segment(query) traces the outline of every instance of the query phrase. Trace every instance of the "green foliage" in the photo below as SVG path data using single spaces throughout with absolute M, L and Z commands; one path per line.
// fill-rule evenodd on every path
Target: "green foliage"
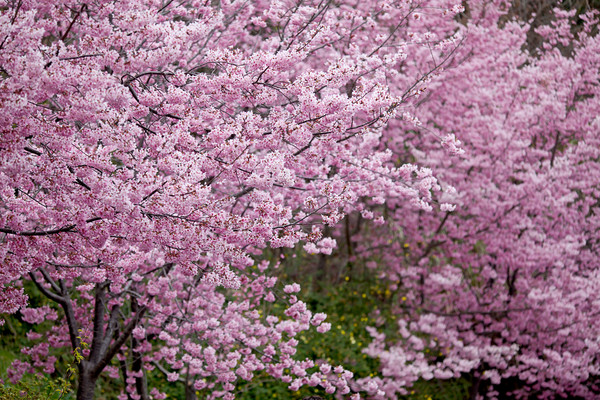
M 313 329 L 295 337 L 299 341 L 297 358 L 301 359 L 308 358 L 327 362 L 332 365 L 341 365 L 354 372 L 356 378 L 375 376 L 379 373 L 379 362 L 363 353 L 362 349 L 372 340 L 365 327 L 371 326 L 386 334 L 387 338 L 393 341 L 399 340 L 395 312 L 407 298 L 389 288 L 390 281 L 378 277 L 375 271 L 367 268 L 362 263 L 352 262 L 336 265 L 333 260 L 329 265 L 324 265 L 322 256 L 313 256 L 298 253 L 285 255 L 279 271 L 280 283 L 298 282 L 303 288 L 299 296 L 313 312 L 325 312 L 328 316 L 326 322 L 332 323 L 331 331 L 323 335 Z M 312 395 L 320 396 L 324 399 L 334 398 L 318 388 L 304 387 L 296 392 L 289 392 L 286 384 L 269 377 L 265 374 L 252 382 L 239 384 L 236 399 L 289 399 L 298 400 Z M 469 397 L 470 381 L 464 377 L 460 379 L 420 381 L 416 382 L 409 395 L 400 398 L 409 400 L 461 400 Z M 283 308 L 278 304 L 274 304 L 271 309 L 265 311 L 271 313 L 283 313 Z
M 412 388 L 409 395 L 402 398 L 410 400 L 461 400 L 470 398 L 469 391 L 471 387 L 471 382 L 464 378 L 459 378 L 461 379 L 439 380 L 435 379 L 430 381 L 421 380 L 416 382 Z
M 75 393 L 70 389 L 70 384 L 61 378 L 53 379 L 47 376 L 42 377 L 36 376 L 27 376 L 16 384 L 0 383 L 0 399 L 5 400 L 70 400 L 75 399 Z
M 5 383 L 0 385 L 0 399 L 5 400 L 19 399 L 34 400 L 66 400 L 75 398 L 73 387 L 74 381 L 77 375 L 77 364 L 83 360 L 82 349 L 87 349 L 89 346 L 83 337 L 79 336 L 81 343 L 81 348 L 78 348 L 73 351 L 73 360 L 66 365 L 66 371 L 65 376 L 55 376 L 41 375 L 32 376 L 28 374 L 15 384 L 11 384 Z M 6 370 L 15 357 L 10 353 L 3 349 L 0 353 L 0 363 L 3 367 L 2 372 Z
M 80 351 L 89 347 L 85 338 L 80 336 L 81 348 L 76 348 L 71 358 L 68 348 L 51 348 L 51 355 L 57 356 L 56 371 L 50 375 L 39 374 L 34 376 L 27 374 L 16 384 L 4 383 L 0 385 L 0 399 L 27 399 L 62 400 L 75 399 L 74 385 L 77 374 L 77 364 L 84 358 Z M 47 321 L 35 326 L 23 321 L 18 313 L 16 315 L 4 315 L 5 323 L 0 329 L 0 382 L 6 381 L 6 373 L 12 362 L 20 356 L 20 349 L 32 345 L 31 341 L 26 338 L 29 331 L 44 333 L 53 323 Z M 35 307 L 49 305 L 57 310 L 60 318 L 62 310 L 40 293 L 32 282 L 25 281 L 24 285 L 29 297 L 29 307 Z
M 288 389 L 286 384 L 272 378 L 265 374 L 263 374 L 256 377 L 256 379 L 251 382 L 247 382 L 238 386 L 236 395 L 236 399 L 281 399 L 300 400 L 310 396 L 320 396 L 324 398 L 328 396 L 322 389 L 318 388 L 303 387 L 298 391 L 292 392 Z

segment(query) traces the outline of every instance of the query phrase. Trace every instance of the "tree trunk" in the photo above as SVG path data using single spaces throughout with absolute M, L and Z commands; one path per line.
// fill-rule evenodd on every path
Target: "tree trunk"
M 189 365 L 187 365 L 187 371 L 185 379 L 185 400 L 197 400 L 196 390 L 195 389 L 192 385 L 193 384 L 193 380 L 191 378 L 189 371 Z
M 149 400 L 149 396 L 147 380 L 146 372 L 143 368 L 142 354 L 134 350 L 139 346 L 139 341 L 134 338 L 132 341 L 132 357 L 133 361 L 132 366 L 132 370 L 136 372 L 137 374 L 141 373 L 143 375 L 140 377 L 136 377 L 136 389 L 137 393 L 140 397 L 140 400 Z
M 186 382 L 185 389 L 185 400 L 197 400 L 196 392 L 194 388 L 189 384 L 188 383 L 190 382 Z
M 137 394 L 140 396 L 140 400 L 149 400 L 150 398 L 148 390 L 147 378 L 145 370 L 143 368 L 143 363 L 142 354 L 136 350 L 140 345 L 140 341 L 132 336 L 131 339 L 132 361 L 132 369 L 138 376 L 141 372 L 141 377 L 136 376 L 136 388 Z M 139 306 L 135 297 L 131 297 L 131 303 L 132 311 L 136 314 L 140 313 Z
M 97 378 L 93 378 L 89 372 L 85 371 L 79 373 L 79 380 L 77 392 L 77 400 L 93 400 L 94 396 L 94 391 Z

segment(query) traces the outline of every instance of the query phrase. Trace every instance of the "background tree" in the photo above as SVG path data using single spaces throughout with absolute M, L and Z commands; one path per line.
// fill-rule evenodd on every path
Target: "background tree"
M 387 233 L 369 234 L 380 241 L 353 240 L 361 244 L 360 252 L 377 261 L 392 282 L 399 321 L 398 339 L 373 332 L 374 341 L 365 351 L 382 362 L 382 377 L 368 380 L 382 384 L 388 396 L 406 393 L 416 380 L 442 380 L 470 376 L 473 396 L 550 398 L 558 395 L 594 398 L 598 395 L 598 301 L 598 170 L 598 47 L 596 14 L 557 9 L 537 19 L 536 28 L 517 18 L 505 2 L 470 1 L 459 23 L 454 26 L 466 37 L 442 78 L 431 83 L 425 101 L 421 102 L 416 113 L 423 125 L 416 127 L 390 123 L 384 143 L 401 163 L 410 160 L 431 167 L 442 184 L 456 187 L 456 209 L 448 207 L 428 213 L 410 213 L 403 204 L 386 203 L 387 224 L 381 227 Z M 461 140 L 465 154 L 449 158 L 434 137 L 448 134 L 444 150 L 459 153 L 452 141 L 454 135 Z M 414 73 L 428 64 L 415 56 Z M 396 140 L 400 130 L 409 133 L 411 139 Z

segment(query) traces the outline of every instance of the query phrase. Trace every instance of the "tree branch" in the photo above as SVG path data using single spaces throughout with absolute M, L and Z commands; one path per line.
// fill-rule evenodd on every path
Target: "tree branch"
M 554 162 L 559 142 L 560 136 L 560 131 L 558 131 L 556 132 L 555 143 L 551 151 L 551 153 L 550 166 L 553 167 Z
M 50 284 L 52 288 L 58 295 L 63 295 L 64 297 L 64 293 L 62 293 L 62 291 L 56 283 L 50 276 L 44 268 L 40 267 L 39 270 L 43 276 L 46 281 Z
M 64 311 L 67 322 L 71 344 L 73 349 L 76 349 L 80 347 L 80 340 L 78 337 L 79 326 L 75 317 L 71 302 L 69 298 L 68 299 L 62 289 L 60 292 L 64 296 L 60 296 L 49 291 L 40 284 L 33 273 L 28 273 L 31 279 L 39 290 L 47 297 L 52 300 L 61 305 Z M 55 282 L 53 286 L 56 286 Z
M 106 294 L 105 289 L 108 284 L 105 282 L 103 283 L 97 283 L 96 286 L 93 329 L 93 334 L 90 357 L 89 358 L 92 363 L 96 363 L 100 357 L 104 336 L 104 331 L 103 327 L 106 305 Z
M 4 228 L 0 228 L 0 232 L 8 234 L 16 235 L 21 236 L 44 236 L 62 233 L 69 232 L 73 232 L 73 230 L 76 226 L 76 224 L 72 224 L 61 228 L 51 230 L 43 231 L 30 231 L 20 232 L 10 229 Z M 84 221 L 87 223 L 95 222 L 103 219 L 99 217 L 95 217 Z
M 139 311 L 130 321 L 125 327 L 121 334 L 114 342 L 99 361 L 94 365 L 91 373 L 92 377 L 98 377 L 103 370 L 117 353 L 122 346 L 129 337 L 139 321 L 145 313 L 147 307 L 142 306 Z
M 52 300 L 62 305 L 64 303 L 65 299 L 62 297 L 56 294 L 49 291 L 44 287 L 41 284 L 35 277 L 35 275 L 31 272 L 30 271 L 29 276 L 30 278 L 36 286 L 42 293 L 43 295 Z
M 104 333 L 103 338 L 102 344 L 100 350 L 100 354 L 105 354 L 110 346 L 111 341 L 114 334 L 117 329 L 118 325 L 117 320 L 119 315 L 120 309 L 119 305 L 114 305 L 111 311 L 108 323 L 107 322 L 107 327 Z
M 76 14 L 72 20 L 64 34 L 62 35 L 61 40 L 62 41 L 64 41 L 71 30 L 75 22 L 83 11 L 87 6 L 88 5 L 84 4 L 81 7 L 81 8 Z

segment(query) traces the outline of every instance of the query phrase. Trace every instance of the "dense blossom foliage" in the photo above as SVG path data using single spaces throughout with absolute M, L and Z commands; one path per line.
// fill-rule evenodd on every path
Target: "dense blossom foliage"
M 212 397 L 231 397 L 236 379 L 252 379 L 253 372 L 264 370 L 294 387 L 322 385 L 328 393 L 349 393 L 350 371 L 309 360 L 293 360 L 296 333 L 308 329 L 328 330 L 324 315 L 314 315 L 295 296 L 298 286 L 284 287 L 287 321 L 257 313 L 261 302 L 276 301 L 272 279 L 248 271 L 263 248 L 293 247 L 301 243 L 308 252 L 331 253 L 337 242 L 323 235 L 323 226 L 335 226 L 347 213 L 360 208 L 360 198 L 369 197 L 380 203 L 388 199 L 431 210 L 432 194 L 441 190 L 430 169 L 410 165 L 390 165 L 391 151 L 377 149 L 384 126 L 399 114 L 412 121 L 410 109 L 437 68 L 432 68 L 415 77 L 402 75 L 400 67 L 413 51 L 403 41 L 407 20 L 420 20 L 422 9 L 449 19 L 461 8 L 451 1 L 358 3 L 257 1 L 127 1 L 101 2 L 24 0 L 12 3 L 1 11 L 1 199 L 2 312 L 13 313 L 21 306 L 24 320 L 35 323 L 59 317 L 45 308 L 27 309 L 22 280 L 31 280 L 44 295 L 61 307 L 63 323 L 55 325 L 44 338 L 33 332 L 29 337 L 38 343 L 25 350 L 32 362 L 15 361 L 10 371 L 13 379 L 37 368 L 52 373 L 54 360 L 48 349 L 67 345 L 84 358 L 78 363 L 78 399 L 92 398 L 96 380 L 104 370 L 114 374 L 113 359 L 122 361 L 129 396 L 158 399 L 163 395 L 146 387 L 145 371 L 155 367 L 164 371 L 169 381 L 182 379 L 197 391 L 206 387 Z M 133 362 L 125 362 L 123 349 L 129 345 Z M 220 287 L 234 290 L 235 296 L 227 300 Z M 447 37 L 443 45 L 452 47 L 457 38 Z
M 412 160 L 432 168 L 441 182 L 456 187 L 456 209 L 437 209 L 430 213 L 412 213 L 402 204 L 388 204 L 386 234 L 373 235 L 393 241 L 380 243 L 360 240 L 365 255 L 378 261 L 398 292 L 399 339 L 389 339 L 373 330 L 374 340 L 365 352 L 382 361 L 382 377 L 375 379 L 390 397 L 403 392 L 417 379 L 447 379 L 467 374 L 475 377 L 474 391 L 492 397 L 552 398 L 558 395 L 597 398 L 600 388 L 596 385 L 600 373 L 598 316 L 600 312 L 599 238 L 600 106 L 599 90 L 600 42 L 596 37 L 597 15 L 577 15 L 557 8 L 549 25 L 533 28 L 524 21 L 507 18 L 508 9 L 499 3 L 471 1 L 464 24 L 456 25 L 466 38 L 443 77 L 430 84 L 427 98 L 417 109 L 422 128 L 391 126 L 386 131 L 386 145 L 399 160 Z M 464 154 L 447 158 L 432 134 L 440 136 L 448 132 L 460 139 Z M 527 52 L 530 29 L 542 38 L 542 45 Z M 397 141 L 399 129 L 408 134 Z
M 599 237 L 600 105 L 598 101 L 600 57 L 596 15 L 556 10 L 550 23 L 534 26 L 512 17 L 505 1 L 400 0 L 396 1 L 148 1 L 14 0 L 0 10 L 0 286 L 0 313 L 15 314 L 30 324 L 52 323 L 46 333 L 29 332 L 30 344 L 8 372 L 14 381 L 27 372 L 53 373 L 56 361 L 52 349 L 67 347 L 82 359 L 77 363 L 78 399 L 91 399 L 100 374 L 124 379 L 122 399 L 161 399 L 165 394 L 147 384 L 147 371 L 159 371 L 169 382 L 183 382 L 187 397 L 233 398 L 238 383 L 266 374 L 287 384 L 290 390 L 312 385 L 337 396 L 396 398 L 419 380 L 475 377 L 473 394 L 550 397 L 556 394 L 592 397 L 598 394 L 600 332 L 595 320 L 600 313 Z M 342 366 L 296 357 L 297 334 L 311 329 L 323 334 L 331 328 L 323 313 L 313 313 L 301 299 L 299 284 L 281 285 L 271 273 L 280 261 L 262 259 L 266 249 L 293 248 L 310 254 L 335 255 L 338 244 L 347 247 L 349 261 L 362 260 L 389 279 L 398 323 L 397 334 L 387 337 L 377 325 L 368 329 L 374 340 L 363 351 L 379 360 L 382 369 L 369 378 L 356 377 Z M 34 287 L 57 306 L 29 306 L 25 287 Z M 284 318 L 265 311 L 273 302 L 282 305 Z M 538 47 L 530 45 L 532 32 L 543 40 Z

